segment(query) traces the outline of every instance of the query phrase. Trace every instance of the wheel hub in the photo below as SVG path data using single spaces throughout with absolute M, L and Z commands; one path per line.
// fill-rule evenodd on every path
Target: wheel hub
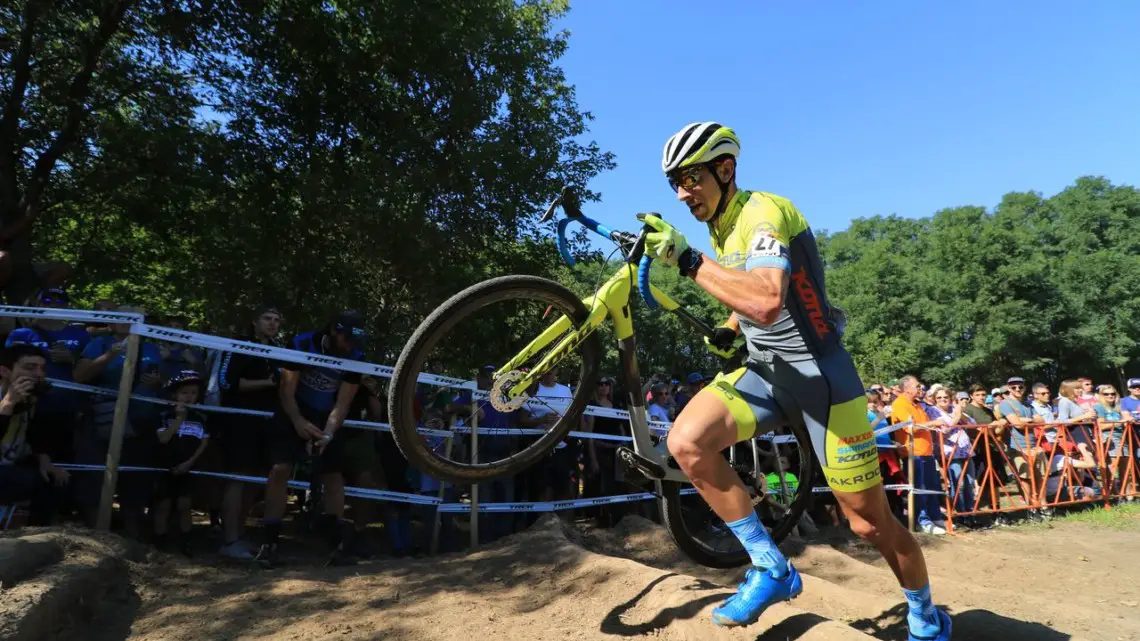
M 489 396 L 492 407 L 498 411 L 506 413 L 514 411 L 518 409 L 530 399 L 529 394 L 524 393 L 516 397 L 510 397 L 510 389 L 525 377 L 525 373 L 519 370 L 513 370 L 498 377 L 492 385 Z

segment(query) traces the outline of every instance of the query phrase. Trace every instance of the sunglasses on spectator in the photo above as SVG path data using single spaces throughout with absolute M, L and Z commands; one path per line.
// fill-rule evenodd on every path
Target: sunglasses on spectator
M 1008 385 L 1009 389 L 1014 390 L 1019 390 L 1024 389 L 1024 386 L 1019 384 L 1012 384 Z
M 39 299 L 42 304 L 65 304 L 69 303 L 69 299 L 65 297 L 51 296 L 44 296 Z
M 1109 397 L 1116 397 L 1118 393 L 1114 392 L 1104 392 L 1103 391 L 1102 396 Z
M 603 380 L 604 381 L 600 381 L 596 384 L 599 386 L 610 386 L 613 384 L 609 381 Z

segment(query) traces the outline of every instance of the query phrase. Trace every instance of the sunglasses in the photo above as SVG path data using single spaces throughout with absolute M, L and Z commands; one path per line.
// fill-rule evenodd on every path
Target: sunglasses
M 51 296 L 44 296 L 39 299 L 42 304 L 65 304 L 69 303 L 69 299 L 65 297 Z
M 704 164 L 695 166 L 688 167 L 675 170 L 666 176 L 672 191 L 676 192 L 679 186 L 687 190 L 693 190 L 700 182 L 702 172 L 705 168 Z
M 609 381 L 600 381 L 596 384 L 599 386 L 610 386 L 613 384 Z
M 1020 390 L 1024 389 L 1024 385 L 1015 384 L 1012 384 L 1008 385 L 1009 389 L 1014 390 Z

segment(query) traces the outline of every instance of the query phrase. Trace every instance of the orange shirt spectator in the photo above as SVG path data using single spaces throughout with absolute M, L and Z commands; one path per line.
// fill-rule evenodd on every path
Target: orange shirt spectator
M 901 394 L 891 404 L 892 409 L 890 418 L 892 425 L 913 420 L 916 425 L 929 423 L 929 419 L 924 409 L 918 405 L 907 394 Z M 895 433 L 897 439 L 904 445 L 908 445 L 908 440 L 913 432 L 915 438 L 914 451 L 915 456 L 933 456 L 933 445 L 930 432 L 926 430 L 913 431 L 913 427 Z

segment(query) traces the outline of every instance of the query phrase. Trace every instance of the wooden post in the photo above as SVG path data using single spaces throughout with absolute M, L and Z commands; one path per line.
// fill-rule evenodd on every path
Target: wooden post
M 478 519 L 479 489 L 479 482 L 474 482 L 471 488 L 471 508 L 469 526 L 470 524 L 470 547 L 472 551 L 479 547 Z M 471 462 L 474 464 L 478 462 L 478 440 L 477 433 L 478 409 L 473 394 L 472 399 L 471 430 Z
M 437 508 L 435 512 L 433 523 L 430 553 L 433 555 L 438 552 L 441 526 L 441 514 Z M 446 439 L 445 448 L 445 458 L 450 459 L 454 441 L 456 437 L 454 431 L 455 419 L 455 415 L 451 415 L 449 419 L 448 425 L 451 435 Z M 438 495 L 441 502 L 443 501 L 446 487 L 446 483 L 441 480 Z
M 100 503 L 96 521 L 96 529 L 106 531 L 110 529 L 114 496 L 116 487 L 121 450 L 128 419 L 129 403 L 134 381 L 140 345 L 140 336 L 132 333 L 126 338 L 127 346 L 113 418 L 113 422 L 107 455 Z
M 915 511 L 916 507 L 915 482 L 915 450 L 914 445 L 916 434 L 916 426 L 912 425 L 908 442 L 908 483 L 910 487 L 908 494 L 908 527 L 911 532 L 916 531 L 916 515 Z

